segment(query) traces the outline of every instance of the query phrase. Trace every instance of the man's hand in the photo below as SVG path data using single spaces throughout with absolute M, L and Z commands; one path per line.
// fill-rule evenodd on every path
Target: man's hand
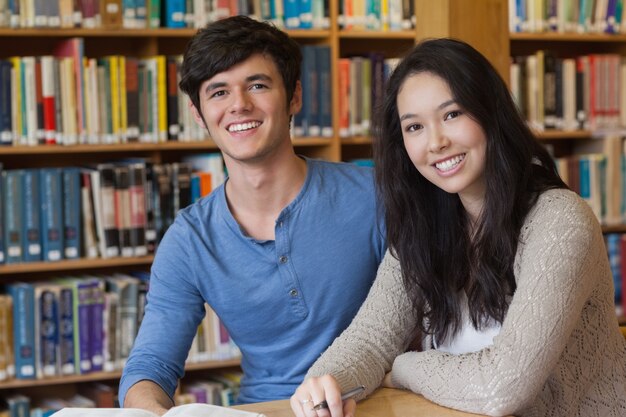
M 174 404 L 170 398 L 162 389 L 159 385 L 151 381 L 144 380 L 136 383 L 127 391 L 123 406 L 125 408 L 138 408 L 150 411 L 160 416 L 166 413 Z

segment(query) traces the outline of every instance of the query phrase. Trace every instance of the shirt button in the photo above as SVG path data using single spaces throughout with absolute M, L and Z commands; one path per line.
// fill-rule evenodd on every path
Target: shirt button
M 296 297 L 298 295 L 298 291 L 295 289 L 291 289 L 289 293 L 291 295 L 289 296 Z
M 280 256 L 279 261 L 282 264 L 284 264 L 288 262 L 288 257 L 286 256 Z

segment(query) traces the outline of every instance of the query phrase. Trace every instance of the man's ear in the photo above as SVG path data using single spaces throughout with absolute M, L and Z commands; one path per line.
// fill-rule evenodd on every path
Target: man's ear
M 195 121 L 201 128 L 205 129 L 207 128 L 202 116 L 196 107 L 191 100 L 188 100 L 188 105 L 191 111 L 191 113 Z
M 292 115 L 298 114 L 302 107 L 302 88 L 300 80 L 298 80 L 289 106 L 289 114 Z

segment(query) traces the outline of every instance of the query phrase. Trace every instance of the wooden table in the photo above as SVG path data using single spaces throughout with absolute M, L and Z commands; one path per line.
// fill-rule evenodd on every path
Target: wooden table
M 356 413 L 358 417 L 464 417 L 477 416 L 479 415 L 459 411 L 437 405 L 433 403 L 421 396 L 407 391 L 385 388 L 381 388 L 375 392 L 368 398 L 358 403 Z M 268 402 L 238 406 L 234 408 L 266 414 L 267 417 L 294 417 L 288 400 L 280 400 Z

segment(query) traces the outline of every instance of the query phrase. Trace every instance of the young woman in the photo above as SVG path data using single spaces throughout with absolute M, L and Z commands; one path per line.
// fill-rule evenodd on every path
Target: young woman
M 384 205 L 389 249 L 371 291 L 352 324 L 316 362 L 290 400 L 297 417 L 316 415 L 311 405 L 326 400 L 329 408 L 316 414 L 337 417 L 355 415 L 355 400 L 340 401 L 341 392 L 362 384 L 367 388 L 359 400 L 381 385 L 411 390 L 441 405 L 479 414 L 537 416 L 626 416 L 626 343 L 619 331 L 614 308 L 612 279 L 600 226 L 586 203 L 563 184 L 548 153 L 535 139 L 515 107 L 505 83 L 481 53 L 462 42 L 443 38 L 420 43 L 399 65 L 388 82 L 386 100 L 376 132 L 375 163 L 379 191 Z M 417 335 L 421 348 L 412 351 L 407 347 Z

